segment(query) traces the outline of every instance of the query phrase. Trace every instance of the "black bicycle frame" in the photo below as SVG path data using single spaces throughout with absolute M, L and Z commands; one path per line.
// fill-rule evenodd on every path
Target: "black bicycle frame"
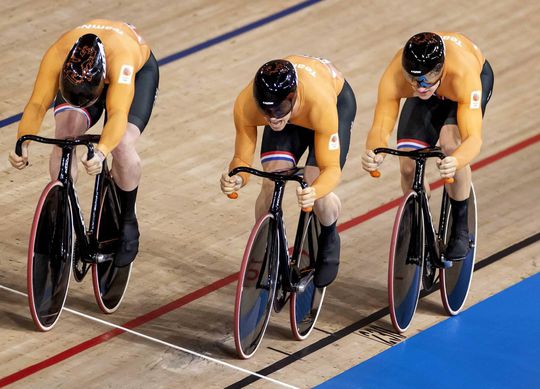
M 378 148 L 374 150 L 374 154 L 383 153 L 392 154 L 392 155 L 411 158 L 415 161 L 415 170 L 412 190 L 416 192 L 417 196 L 413 224 L 413 228 L 411 232 L 414 243 L 414 252 L 411 257 L 414 261 L 418 260 L 421 264 L 421 253 L 422 237 L 419 233 L 420 229 L 420 223 L 423 223 L 425 239 L 425 247 L 427 247 L 429 256 L 437 267 L 445 267 L 440 259 L 441 255 L 443 240 L 447 223 L 448 195 L 443 195 L 438 233 L 435 230 L 432 221 L 431 213 L 424 184 L 425 182 L 425 167 L 427 158 L 434 157 L 444 159 L 445 155 L 439 147 L 430 147 L 411 151 L 402 151 L 384 148 Z
M 285 185 L 287 181 L 295 181 L 299 183 L 303 189 L 308 186 L 304 181 L 302 176 L 295 174 L 302 169 L 298 168 L 289 169 L 279 172 L 263 172 L 247 167 L 237 167 L 229 172 L 229 176 L 237 175 L 240 171 L 266 178 L 274 181 L 274 189 L 270 206 L 268 211 L 274 218 L 270 226 L 271 242 L 275 242 L 275 234 L 277 233 L 277 239 L 279 247 L 278 260 L 279 273 L 284 277 L 284 284 L 286 291 L 293 291 L 296 287 L 293 282 L 293 275 L 299 277 L 298 270 L 295 263 L 291 263 L 290 268 L 285 258 L 289 259 L 288 244 L 284 227 L 282 204 L 284 193 Z M 304 225 L 306 212 L 302 211 L 300 226 Z M 262 271 L 256 284 L 259 288 L 262 284 Z M 301 248 L 297 248 L 295 243 L 294 252 L 301 250 Z M 263 260 L 267 261 L 268 255 Z M 297 235 L 303 232 L 297 231 Z M 271 246 L 271 250 L 276 249 Z M 263 268 L 267 265 L 265 262 Z M 303 231 L 303 228 L 298 229 Z
M 92 158 L 94 154 L 94 150 L 93 143 L 98 143 L 101 135 L 85 135 L 75 138 L 69 138 L 64 140 L 58 139 L 45 138 L 33 135 L 25 135 L 18 140 L 16 146 L 16 154 L 21 155 L 22 148 L 22 143 L 29 140 L 36 141 L 40 143 L 53 144 L 62 148 L 62 155 L 60 163 L 60 167 L 57 179 L 63 184 L 64 191 L 71 204 L 71 213 L 77 240 L 79 247 L 79 252 L 83 261 L 89 263 L 94 263 L 106 260 L 103 255 L 98 254 L 98 248 L 97 233 L 96 228 L 99 208 L 103 197 L 104 181 L 111 179 L 106 160 L 103 161 L 103 165 L 101 173 L 96 176 L 90 216 L 90 221 L 88 231 L 86 229 L 83 217 L 78 200 L 76 191 L 71 174 L 71 168 L 73 151 L 76 146 L 83 145 L 87 147 L 88 151 L 88 159 Z M 113 184 L 109 187 L 113 192 L 114 200 L 118 203 L 117 195 Z

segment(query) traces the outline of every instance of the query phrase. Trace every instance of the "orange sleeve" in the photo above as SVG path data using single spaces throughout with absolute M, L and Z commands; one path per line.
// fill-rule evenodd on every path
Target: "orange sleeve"
M 314 118 L 313 123 L 315 122 L 314 147 L 317 164 L 320 170 L 320 174 L 312 185 L 316 192 L 316 198 L 318 199 L 323 197 L 334 190 L 339 183 L 341 178 L 340 157 L 340 148 L 338 132 L 338 119 L 337 110 L 334 105 L 326 104 L 325 109 L 321 109 L 314 111 L 318 118 Z
M 25 108 L 20 122 L 18 128 L 17 138 L 29 134 L 37 134 L 39 130 L 46 112 L 51 104 L 58 90 L 60 69 L 61 70 L 65 57 L 59 52 L 54 44 L 48 50 L 42 59 L 31 97 Z
M 246 122 L 244 112 L 245 99 L 242 92 L 236 100 L 234 108 L 234 122 L 236 130 L 235 149 L 234 156 L 229 165 L 229 170 L 241 166 L 251 166 L 253 162 L 253 157 L 256 149 L 257 133 L 257 126 L 248 124 Z M 244 186 L 248 182 L 249 174 L 245 173 L 240 173 L 243 179 Z
M 368 135 L 366 142 L 366 148 L 372 150 L 378 147 L 387 147 L 389 138 L 394 128 L 398 116 L 401 97 L 399 87 L 400 83 L 397 76 L 397 72 L 401 72 L 401 63 L 398 61 L 401 57 L 401 50 L 394 58 L 384 73 L 378 87 L 378 96 L 374 116 L 373 123 Z
M 111 66 L 110 81 L 107 93 L 106 99 L 107 121 L 102 132 L 100 141 L 97 148 L 106 156 L 119 144 L 126 130 L 128 122 L 128 116 L 134 94 L 135 72 L 134 60 L 121 61 L 115 66 Z
M 482 89 L 480 77 L 470 77 L 460 84 L 465 91 L 460 95 L 467 96 L 462 100 L 458 101 L 457 117 L 458 126 L 462 142 L 460 146 L 456 149 L 452 155 L 458 160 L 458 170 L 468 164 L 479 154 L 482 144 L 482 114 L 481 105 Z
M 334 190 L 335 187 L 339 184 L 341 177 L 340 159 L 339 138 L 337 138 L 337 132 L 333 133 L 323 132 L 315 132 L 314 142 L 316 159 L 320 170 L 320 174 L 312 185 L 316 192 L 316 198 L 318 199 L 323 197 Z

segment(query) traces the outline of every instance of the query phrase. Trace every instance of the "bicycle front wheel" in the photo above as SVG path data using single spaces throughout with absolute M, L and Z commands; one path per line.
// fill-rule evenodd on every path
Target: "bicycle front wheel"
M 236 349 L 239 356 L 244 359 L 250 358 L 256 351 L 261 342 L 267 327 L 272 309 L 276 287 L 278 272 L 278 263 L 279 247 L 275 226 L 276 220 L 271 214 L 267 214 L 256 223 L 250 235 L 244 254 L 237 284 L 234 319 L 234 336 Z
M 27 279 L 29 306 L 33 321 L 37 329 L 41 331 L 48 331 L 56 324 L 64 306 L 68 291 L 73 258 L 73 252 L 74 246 L 72 217 L 69 200 L 63 184 L 58 181 L 54 181 L 46 186 L 38 202 L 34 217 L 30 236 L 28 252 Z
M 120 237 L 120 208 L 114 190 L 112 181 L 106 179 L 103 190 L 103 194 L 98 215 L 96 238 L 98 242 L 98 249 L 99 255 L 107 259 L 92 265 L 92 273 L 94 293 L 97 303 L 102 312 L 109 314 L 114 312 L 118 309 L 125 294 L 131 273 L 132 264 L 124 267 L 116 267 L 114 264 L 114 258 L 118 248 L 118 244 Z
M 411 191 L 405 195 L 397 212 L 392 234 L 389 258 L 388 286 L 390 316 L 393 326 L 399 333 L 406 331 L 409 327 L 417 307 L 421 286 L 424 252 L 424 246 L 425 236 L 421 217 L 422 213 L 417 200 L 417 192 Z M 420 240 L 416 234 L 420 234 Z
M 303 340 L 307 338 L 314 327 L 321 309 L 326 289 L 326 288 L 316 288 L 312 278 L 302 292 L 295 292 L 291 293 L 290 316 L 291 330 L 295 339 L 299 340 Z M 320 227 L 317 218 L 312 214 L 305 216 L 309 218 L 305 225 L 300 244 L 301 250 L 299 253 L 298 266 L 301 274 L 313 272 L 318 250 L 318 238 L 320 231 Z
M 468 201 L 468 219 L 469 239 L 471 243 L 471 247 L 466 257 L 461 261 L 452 263 L 452 267 L 440 270 L 441 278 L 441 296 L 445 310 L 450 315 L 456 315 L 462 310 L 469 292 L 473 274 L 476 252 L 477 228 L 477 213 L 476 198 L 474 188 L 471 183 L 471 189 Z M 448 214 L 448 224 L 445 229 L 446 233 L 444 237 L 445 247 L 448 242 L 452 223 L 451 211 L 449 205 Z

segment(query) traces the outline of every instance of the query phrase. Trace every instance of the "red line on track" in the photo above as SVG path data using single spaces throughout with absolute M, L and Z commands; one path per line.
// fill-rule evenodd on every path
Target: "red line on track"
M 0 388 L 8 385 L 48 367 L 58 363 L 84 351 L 95 346 L 105 342 L 125 332 L 119 329 L 113 329 L 59 353 L 36 364 L 32 365 L 6 377 L 0 379 Z M 204 296 L 229 284 L 237 279 L 237 272 L 180 298 L 168 304 L 151 311 L 124 324 L 121 326 L 132 329 L 152 320 Z
M 118 329 L 114 329 L 79 344 L 44 360 L 36 364 L 30 366 L 10 375 L 0 379 L 0 388 L 15 382 L 46 368 L 58 363 L 84 351 L 111 339 L 125 332 Z M 238 272 L 195 291 L 172 302 L 134 319 L 124 324 L 123 327 L 132 329 L 202 297 L 231 283 L 237 279 Z M 495 154 L 477 162 L 471 165 L 472 170 L 477 170 L 494 162 L 519 151 L 524 148 L 540 141 L 540 134 L 537 134 L 515 145 L 509 147 Z M 338 226 L 338 231 L 342 232 L 377 216 L 393 208 L 398 206 L 400 199 L 399 197 L 368 212 L 343 223 Z M 433 190 L 443 185 L 442 179 L 430 184 Z

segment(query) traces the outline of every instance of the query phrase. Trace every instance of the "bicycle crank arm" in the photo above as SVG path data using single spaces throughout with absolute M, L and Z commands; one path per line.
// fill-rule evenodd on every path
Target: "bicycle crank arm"
M 114 254 L 105 254 L 99 253 L 94 256 L 94 262 L 97 263 L 103 263 L 109 261 L 113 261 L 114 259 Z
M 314 271 L 311 271 L 309 274 L 301 278 L 298 284 L 294 285 L 293 288 L 295 292 L 299 293 L 303 293 L 305 290 L 307 286 L 313 279 L 314 275 Z

